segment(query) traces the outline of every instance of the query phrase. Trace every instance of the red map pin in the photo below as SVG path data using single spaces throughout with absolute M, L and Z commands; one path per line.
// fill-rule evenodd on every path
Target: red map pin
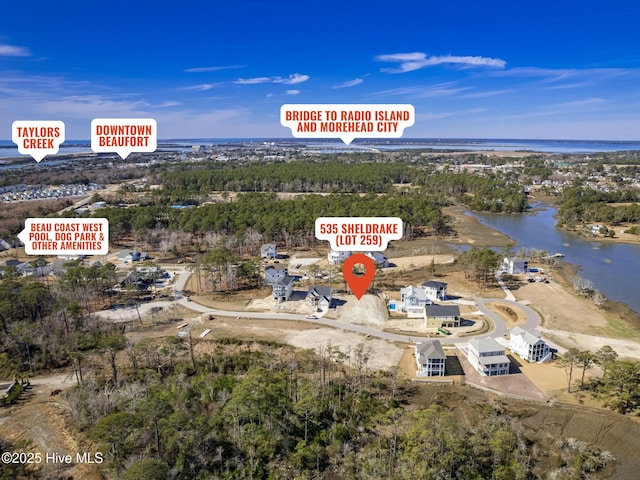
M 369 256 L 359 253 L 351 255 L 344 261 L 342 270 L 344 278 L 355 296 L 359 301 L 364 294 L 365 294 L 372 282 L 376 272 L 376 266 L 374 261 Z M 364 275 L 357 275 L 353 273 L 353 267 L 358 264 L 362 264 L 365 269 Z

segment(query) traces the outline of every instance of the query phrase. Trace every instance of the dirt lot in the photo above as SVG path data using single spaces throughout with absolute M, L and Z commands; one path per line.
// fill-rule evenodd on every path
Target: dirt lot
M 610 345 L 621 355 L 640 359 L 640 333 L 623 320 L 605 310 L 598 309 L 592 302 L 574 295 L 561 286 L 557 281 L 553 280 L 547 284 L 537 282 L 529 284 L 514 292 L 517 299 L 527 299 L 531 301 L 530 306 L 541 314 L 543 321 L 542 333 L 553 341 L 567 348 L 572 347 L 594 351 L 605 345 Z
M 96 446 L 78 439 L 74 431 L 66 425 L 67 406 L 60 395 L 50 396 L 52 390 L 69 388 L 77 383 L 71 374 L 57 374 L 49 376 L 38 377 L 31 380 L 32 389 L 22 396 L 18 403 L 7 408 L 0 409 L 0 437 L 14 445 L 14 451 L 39 452 L 44 457 L 48 452 L 63 455 L 72 455 L 73 463 L 69 465 L 53 462 L 39 464 L 39 478 L 59 478 L 58 475 L 68 475 L 72 478 L 78 478 L 90 480 L 103 478 L 96 465 L 82 464 L 75 464 L 76 453 L 88 452 L 95 454 L 98 450 Z

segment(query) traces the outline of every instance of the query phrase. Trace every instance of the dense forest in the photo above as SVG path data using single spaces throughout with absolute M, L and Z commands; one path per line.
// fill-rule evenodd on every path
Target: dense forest
M 615 225 L 622 223 L 640 223 L 640 196 L 637 191 L 628 189 L 605 192 L 583 187 L 572 187 L 564 189 L 559 201 L 557 223 L 561 226 L 573 227 L 585 223 L 596 223 L 600 222 Z M 615 206 L 609 205 L 614 203 L 623 204 Z
M 448 198 L 454 198 L 468 206 L 473 210 L 480 211 L 512 213 L 524 212 L 527 207 L 527 198 L 522 186 L 514 183 L 509 185 L 502 179 L 498 177 L 479 176 L 465 173 L 458 174 L 450 173 L 428 175 L 424 180 L 425 190 L 431 194 L 437 194 L 444 195 Z
M 425 234 L 443 234 L 449 232 L 449 219 L 442 212 L 441 203 L 437 198 L 416 193 L 404 194 L 398 192 L 386 195 L 367 194 L 362 196 L 354 194 L 305 195 L 289 199 L 280 199 L 273 193 L 247 193 L 238 195 L 234 201 L 208 204 L 195 208 L 175 209 L 165 205 L 133 206 L 129 208 L 112 207 L 98 210 L 95 215 L 109 220 L 111 243 L 117 246 L 123 237 L 131 235 L 141 238 L 154 250 L 164 250 L 160 243 L 173 233 L 180 233 L 190 236 L 193 242 L 202 245 L 208 244 L 207 238 L 216 237 L 211 249 L 220 237 L 232 237 L 240 241 L 250 239 L 253 245 L 262 241 L 278 241 L 290 246 L 309 246 L 315 244 L 315 218 L 322 216 L 396 216 L 403 219 L 405 238 L 410 239 Z
M 377 193 L 388 192 L 394 183 L 408 183 L 414 175 L 415 169 L 402 163 L 348 163 L 334 159 L 324 162 L 301 161 L 264 163 L 265 162 L 241 166 L 233 166 L 226 162 L 204 162 L 190 165 L 179 170 L 171 170 L 158 173 L 154 177 L 165 189 L 178 197 L 188 195 L 197 195 L 203 192 L 218 191 L 244 192 L 251 191 L 267 192 L 360 193 L 372 192 Z
M 585 474 L 600 470 L 615 459 L 611 455 L 574 440 L 555 439 L 554 443 L 532 442 L 519 422 L 488 406 L 475 408 L 472 422 L 453 412 L 445 399 L 420 406 L 410 405 L 414 387 L 401 381 L 392 373 L 372 371 L 368 364 L 372 352 L 361 346 L 346 354 L 328 345 L 317 354 L 275 344 L 246 343 L 223 339 L 216 343 L 214 354 L 190 355 L 188 341 L 172 339 L 161 342 L 142 342 L 127 350 L 129 361 L 125 383 L 118 386 L 97 377 L 66 394 L 75 424 L 106 453 L 110 474 L 128 479 L 161 479 L 201 478 L 308 479 L 317 478 L 402 479 L 411 476 L 428 479 L 487 478 L 510 480 L 529 479 L 555 471 L 556 478 L 581 478 Z

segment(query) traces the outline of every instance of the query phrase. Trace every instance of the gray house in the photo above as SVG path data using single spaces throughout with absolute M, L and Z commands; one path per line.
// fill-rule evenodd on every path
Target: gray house
M 276 264 L 266 266 L 264 271 L 265 273 L 265 285 L 273 285 L 288 275 L 288 268 L 286 265 Z
M 261 248 L 261 257 L 264 259 L 276 259 L 277 257 L 277 247 L 275 243 L 270 243 L 268 244 L 263 244 Z
M 467 357 L 470 363 L 481 375 L 486 376 L 506 375 L 509 374 L 510 362 L 509 358 L 505 354 L 505 349 L 499 345 L 495 339 L 488 337 L 482 338 L 474 338 L 469 340 Z
M 415 355 L 418 369 L 417 372 L 417 376 L 445 376 L 445 368 L 446 356 L 438 339 L 424 342 L 417 343 L 415 347 Z
M 306 298 L 307 302 L 312 305 L 319 309 L 326 309 L 330 308 L 332 301 L 332 291 L 331 287 L 314 286 L 309 288 Z
M 291 297 L 293 290 L 293 284 L 296 279 L 296 277 L 285 275 L 284 277 L 272 285 L 272 295 L 278 302 L 287 301 Z

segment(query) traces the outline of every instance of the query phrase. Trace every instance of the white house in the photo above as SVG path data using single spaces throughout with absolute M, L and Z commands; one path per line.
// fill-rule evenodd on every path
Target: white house
M 423 282 L 422 286 L 425 290 L 425 293 L 428 299 L 432 301 L 443 301 L 447 299 L 447 283 L 430 280 Z
M 522 274 L 527 273 L 528 269 L 528 261 L 522 258 L 518 257 L 504 257 L 502 268 L 508 272 L 506 273 L 513 274 Z
M 264 259 L 273 259 L 277 258 L 277 247 L 275 243 L 270 243 L 268 244 L 263 244 L 261 248 L 261 257 Z
M 417 376 L 445 376 L 445 368 L 446 356 L 439 341 L 437 339 L 428 341 L 417 343 L 415 347 L 415 356 L 418 369 L 417 372 Z
M 289 300 L 292 294 L 293 290 L 293 284 L 296 278 L 291 276 L 285 275 L 285 276 L 272 285 L 272 295 L 278 302 L 285 301 Z
M 551 353 L 548 345 L 541 338 L 540 334 L 536 331 L 527 331 L 519 327 L 515 327 L 510 332 L 510 336 L 509 347 L 514 354 L 516 354 L 526 361 L 540 363 L 545 362 L 551 359 Z
M 140 260 L 142 255 L 139 251 L 131 250 L 122 250 L 118 252 L 118 259 L 124 263 L 129 263 L 134 262 Z
M 423 317 L 424 307 L 431 302 L 427 296 L 424 287 L 414 287 L 410 285 L 410 286 L 401 289 L 401 307 L 403 311 L 407 313 L 407 318 L 419 318 Z
M 468 342 L 467 357 L 470 363 L 481 375 L 486 376 L 509 375 L 510 361 L 505 354 L 505 349 L 499 345 L 495 339 L 488 337 L 482 338 L 473 338 Z
M 338 251 L 330 250 L 327 257 L 329 264 L 334 265 L 338 265 L 345 261 L 353 252 L 347 251 Z
M 376 251 L 370 251 L 368 252 L 364 252 L 365 255 L 369 257 L 373 260 L 377 267 L 381 268 L 385 268 L 389 266 L 389 263 L 387 258 L 382 252 Z

